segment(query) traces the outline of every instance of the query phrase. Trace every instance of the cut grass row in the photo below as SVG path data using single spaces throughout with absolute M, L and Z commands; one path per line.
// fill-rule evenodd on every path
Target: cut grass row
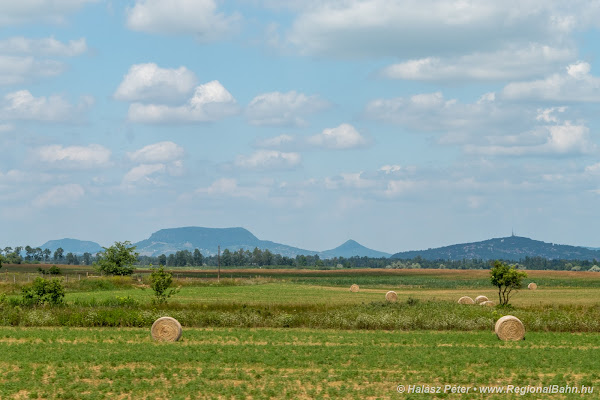
M 167 398 L 174 399 L 197 398 L 342 398 L 353 399 L 376 398 L 391 399 L 404 398 L 396 392 L 397 385 L 493 385 L 544 386 L 548 385 L 595 386 L 600 378 L 600 340 L 597 334 L 529 333 L 526 341 L 511 343 L 499 342 L 491 332 L 407 332 L 282 329 L 185 329 L 182 342 L 159 344 L 152 342 L 148 329 L 97 329 L 0 328 L 0 367 L 3 373 L 0 379 L 0 398 L 96 399 L 101 398 Z M 523 398 L 518 395 L 415 395 L 405 398 L 418 399 L 444 398 L 479 399 Z M 543 399 L 563 399 L 563 395 L 544 395 Z

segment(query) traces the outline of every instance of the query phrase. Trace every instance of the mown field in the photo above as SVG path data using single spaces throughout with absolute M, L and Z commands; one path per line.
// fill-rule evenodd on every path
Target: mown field
M 154 399 L 224 398 L 247 399 L 286 398 L 291 399 L 333 398 L 340 399 L 458 399 L 488 399 L 527 398 L 531 399 L 598 398 L 597 393 L 582 396 L 497 394 L 480 394 L 481 386 L 503 387 L 549 386 L 594 387 L 600 379 L 600 339 L 597 334 L 531 333 L 523 342 L 499 342 L 491 332 L 379 331 L 343 331 L 337 330 L 217 328 L 199 329 L 187 328 L 180 343 L 154 343 L 145 328 L 0 328 L 0 366 L 3 370 L 0 387 L 0 398 L 99 399 L 103 398 Z M 471 387 L 470 394 L 398 394 L 398 385 L 432 386 L 444 389 L 445 385 Z
M 130 278 L 78 278 L 90 270 L 72 270 L 66 285 L 65 305 L 33 307 L 18 304 L 21 289 L 35 274 L 21 266 L 0 276 L 0 359 L 0 399 L 9 398 L 262 398 L 325 398 L 490 399 L 523 398 L 527 399 L 600 398 L 600 274 L 580 272 L 529 271 L 529 280 L 539 284 L 538 291 L 521 290 L 514 296 L 511 309 L 458 305 L 455 300 L 464 295 L 475 296 L 483 294 L 497 301 L 497 293 L 489 283 L 489 271 L 421 270 L 352 270 L 318 271 L 239 269 L 223 271 L 219 282 L 215 278 L 216 270 L 176 270 L 175 284 L 182 288 L 166 305 L 154 305 L 146 271 L 141 270 Z M 467 394 L 443 393 L 444 385 L 505 387 L 509 385 L 541 387 L 588 386 L 596 389 L 593 394 L 483 394 L 471 391 Z M 154 319 L 167 315 L 177 318 L 184 327 L 183 341 L 175 343 L 154 343 L 148 331 Z M 494 322 L 506 313 L 519 317 L 527 328 L 526 340 L 514 343 L 500 342 L 493 333 Z M 442 387 L 442 393 L 397 393 L 398 385 Z M 400 295 L 397 304 L 384 302 L 384 294 L 393 289 Z M 361 285 L 358 294 L 347 290 L 352 283 Z

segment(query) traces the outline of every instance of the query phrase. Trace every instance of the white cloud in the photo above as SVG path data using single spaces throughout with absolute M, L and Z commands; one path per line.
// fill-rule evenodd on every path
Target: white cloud
M 70 146 L 64 147 L 61 145 L 52 145 L 40 147 L 33 151 L 34 159 L 45 163 L 52 164 L 58 167 L 69 168 L 88 168 L 107 167 L 110 163 L 111 151 L 105 147 L 97 144 L 93 144 L 86 146 Z
M 553 108 L 542 109 L 538 109 L 538 114 L 536 118 L 536 120 L 545 122 L 549 123 L 551 122 L 558 123 L 559 121 L 558 117 L 555 114 L 556 112 L 561 113 L 565 112 L 567 108 L 565 107 L 551 107 Z
M 235 30 L 239 17 L 235 15 L 228 16 L 217 12 L 217 6 L 215 0 L 173 0 L 166 2 L 162 0 L 136 0 L 136 4 L 131 8 L 127 10 L 127 25 L 130 29 L 149 33 L 168 34 L 179 34 L 192 35 L 202 42 L 210 42 L 220 39 Z
M 533 130 L 517 136 L 499 137 L 486 137 L 488 143 L 483 145 L 464 145 L 465 152 L 475 154 L 481 154 L 491 156 L 557 156 L 591 154 L 597 151 L 597 146 L 591 140 L 589 133 L 589 129 L 583 125 L 574 125 L 566 120 L 563 124 L 543 126 Z
M 173 161 L 181 159 L 184 155 L 184 149 L 180 146 L 173 142 L 168 141 L 164 141 L 149 145 L 148 145 L 134 152 L 128 152 L 127 155 L 132 161 L 139 163 L 160 163 Z
M 40 78 L 52 77 L 58 75 L 64 71 L 65 67 L 63 63 L 53 60 L 38 60 L 31 56 L 14 56 L 0 55 L 0 85 L 13 85 L 28 82 Z
M 11 124 L 0 124 L 0 133 L 9 132 L 13 130 L 14 128 L 15 127 Z
M 214 121 L 238 113 L 238 107 L 235 98 L 217 81 L 212 81 L 197 87 L 192 98 L 185 105 L 179 106 L 171 106 L 159 104 L 150 104 L 132 103 L 129 109 L 129 119 L 134 122 L 149 123 L 180 122 L 182 123 Z
M 222 178 L 213 182 L 209 187 L 196 189 L 195 193 L 200 195 L 221 198 L 243 198 L 255 200 L 266 200 L 268 197 L 270 185 L 263 182 L 249 186 L 243 186 L 239 185 L 237 180 L 232 178 Z
M 35 198 L 32 203 L 35 207 L 42 208 L 56 206 L 68 206 L 77 203 L 85 194 L 83 187 L 77 184 L 65 184 L 67 185 L 57 186 L 52 188 Z
M 508 48 L 491 52 L 478 52 L 457 57 L 430 57 L 410 60 L 389 66 L 382 70 L 382 75 L 388 78 L 409 80 L 426 81 L 488 80 L 500 80 L 525 78 L 550 73 L 558 64 L 571 60 L 575 55 L 573 50 L 569 48 L 556 48 L 540 44 L 529 44 L 528 46 L 517 48 L 512 45 Z
M 565 72 L 561 74 L 553 74 L 545 79 L 525 82 L 519 82 L 511 83 L 505 86 L 502 92 L 502 96 L 507 99 L 514 100 L 533 100 L 567 102 L 600 102 L 600 78 L 594 76 L 590 74 L 591 67 L 589 63 L 579 61 L 566 67 Z
M 330 57 L 370 57 L 374 56 L 420 58 L 453 54 L 466 54 L 503 48 L 509 44 L 524 45 L 531 43 L 542 43 L 549 45 L 563 41 L 575 30 L 591 25 L 598 26 L 600 8 L 593 2 L 579 1 L 566 3 L 558 0 L 534 0 L 525 2 L 517 0 L 498 2 L 449 2 L 442 0 L 406 0 L 402 1 L 390 0 L 325 0 L 318 2 L 308 2 L 294 22 L 286 40 L 302 54 Z
M 325 178 L 324 184 L 327 189 L 338 189 L 342 188 L 361 189 L 373 188 L 376 184 L 375 180 L 371 180 L 364 177 L 365 174 L 362 171 L 357 173 L 341 173 L 340 175 L 333 178 Z
M 65 71 L 66 67 L 64 63 L 56 60 L 39 58 L 42 56 L 65 56 L 70 57 L 79 55 L 87 51 L 87 47 L 85 39 L 72 40 L 67 43 L 60 42 L 52 37 L 39 39 L 31 39 L 23 37 L 14 37 L 0 40 L 0 85 L 13 85 L 33 81 L 37 79 L 55 76 Z
M 329 103 L 323 100 L 318 96 L 314 95 L 310 96 L 295 91 L 291 91 L 286 93 L 276 92 L 265 93 L 257 96 L 251 101 L 246 110 L 246 114 L 250 124 L 257 125 L 296 126 L 303 126 L 307 124 L 303 116 L 321 111 L 329 107 Z
M 392 175 L 400 173 L 414 173 L 416 169 L 414 166 L 410 166 L 404 167 L 400 165 L 384 165 L 377 171 L 382 172 L 386 175 Z
M 72 121 L 77 119 L 83 111 L 87 110 L 93 103 L 93 98 L 86 96 L 82 97 L 78 105 L 72 105 L 60 96 L 40 97 L 35 97 L 27 90 L 16 91 L 5 95 L 3 100 L 0 100 L 0 117 L 13 120 L 24 120 L 50 122 L 57 122 Z
M 65 15 L 73 12 L 88 3 L 93 3 L 98 0 L 54 0 L 50 1 L 38 0 L 21 0 L 17 1 L 0 1 L 0 26 L 5 25 L 11 25 L 38 21 L 54 23 L 62 23 L 65 19 Z
M 282 152 L 274 150 L 259 150 L 248 156 L 238 156 L 235 162 L 235 166 L 246 169 L 264 170 L 283 169 L 287 169 L 295 167 L 299 165 L 301 161 L 301 157 L 298 153 L 288 152 Z
M 363 147 L 367 145 L 367 141 L 351 124 L 342 124 L 337 127 L 333 128 L 324 129 L 321 134 L 315 135 L 308 138 L 308 143 L 314 146 L 332 149 L 349 149 Z
M 458 134 L 459 138 L 481 130 L 488 132 L 512 130 L 522 125 L 529 117 L 529 111 L 525 108 L 512 105 L 500 104 L 496 101 L 494 93 L 486 93 L 475 103 L 461 103 L 455 99 L 445 99 L 441 92 L 414 95 L 407 98 L 400 97 L 389 99 L 377 99 L 368 103 L 365 109 L 365 115 L 369 118 L 408 127 L 413 130 L 435 132 Z
M 0 53 L 11 54 L 28 54 L 48 56 L 62 56 L 71 57 L 83 54 L 88 50 L 85 37 L 64 43 L 52 37 L 37 39 L 33 39 L 22 37 L 13 37 L 6 39 L 0 40 Z
M 257 145 L 258 147 L 271 148 L 278 148 L 285 147 L 291 145 L 296 142 L 296 138 L 294 136 L 287 134 L 283 134 L 278 136 L 270 138 L 258 140 Z
M 154 101 L 165 102 L 185 99 L 193 90 L 197 82 L 195 74 L 183 66 L 176 69 L 169 69 L 161 68 L 153 63 L 140 64 L 132 65 L 114 94 L 115 99 L 126 101 L 136 101 L 147 102 Z
M 592 174 L 596 174 L 600 173 L 600 162 L 592 165 L 590 165 L 585 167 L 585 173 Z
M 131 168 L 123 178 L 123 184 L 146 183 L 152 184 L 156 184 L 157 182 L 156 178 L 151 176 L 160 173 L 164 173 L 166 170 L 166 164 L 142 164 Z

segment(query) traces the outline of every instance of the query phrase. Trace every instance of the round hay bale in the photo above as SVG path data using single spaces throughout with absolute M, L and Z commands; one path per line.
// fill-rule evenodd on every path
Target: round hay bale
M 398 299 L 397 293 L 394 291 L 388 291 L 385 296 L 386 301 L 391 302 L 396 302 Z
M 490 300 L 479 303 L 481 306 L 485 306 L 492 307 L 495 305 L 493 301 L 488 301 Z
M 525 328 L 522 322 L 517 318 L 513 316 L 508 315 L 501 318 L 496 322 L 495 327 L 495 332 L 499 339 L 506 341 L 510 340 L 511 341 L 523 340 L 525 335 Z
M 474 299 L 475 303 L 479 304 L 486 301 L 490 301 L 489 300 L 486 296 L 482 295 L 478 296 Z
M 458 301 L 459 304 L 475 304 L 474 300 L 468 296 L 462 296 Z
M 359 291 L 359 285 L 355 284 L 352 284 L 350 288 L 350 292 L 353 292 L 354 293 Z
M 528 284 L 528 289 L 531 290 L 536 290 L 537 288 L 537 284 L 533 282 L 532 282 Z
M 151 334 L 153 339 L 157 341 L 168 341 L 173 342 L 177 341 L 181 338 L 182 334 L 182 328 L 180 323 L 175 319 L 171 317 L 161 317 L 154 322 L 151 328 Z

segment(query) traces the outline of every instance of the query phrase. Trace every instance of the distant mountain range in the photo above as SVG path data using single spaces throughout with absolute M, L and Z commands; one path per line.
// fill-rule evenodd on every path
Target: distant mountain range
M 240 227 L 227 228 L 182 227 L 180 228 L 162 229 L 152 234 L 149 238 L 136 243 L 137 250 L 141 255 L 156 256 L 162 254 L 170 254 L 180 250 L 193 250 L 198 248 L 204 256 L 216 255 L 219 244 L 222 252 L 226 248 L 232 251 L 242 249 L 251 251 L 256 247 L 289 257 L 300 255 L 318 255 L 323 259 L 337 257 L 389 257 L 390 254 L 370 249 L 351 239 L 333 249 L 319 252 L 259 239 L 246 229 Z M 418 256 L 427 260 L 498 259 L 517 261 L 526 257 L 541 257 L 549 259 L 600 259 L 600 250 L 581 247 L 548 243 L 518 236 L 510 236 L 477 242 L 460 244 L 425 250 L 398 252 L 390 257 L 395 259 L 411 259 Z M 80 255 L 86 252 L 95 254 L 103 249 L 98 243 L 73 239 L 63 239 L 46 242 L 41 248 L 48 248 L 54 252 L 60 246 L 66 253 L 71 252 Z
M 167 254 L 186 249 L 192 251 L 197 247 L 203 255 L 212 255 L 217 254 L 219 244 L 222 251 L 226 248 L 233 252 L 239 249 L 252 250 L 257 247 L 261 249 L 267 249 L 274 253 L 284 256 L 293 257 L 300 255 L 313 255 L 317 254 L 322 258 L 362 256 L 375 257 L 389 257 L 390 254 L 369 249 L 352 240 L 346 242 L 337 248 L 321 252 L 303 249 L 274 242 L 259 239 L 246 229 L 240 227 L 230 228 L 184 227 L 180 228 L 163 229 L 154 233 L 147 239 L 136 243 L 139 254 L 156 256 L 162 254 Z
M 51 240 L 38 247 L 42 249 L 48 248 L 53 252 L 60 248 L 64 249 L 64 254 L 71 252 L 77 255 L 82 255 L 87 252 L 94 255 L 98 252 L 103 250 L 102 246 L 97 243 L 90 241 L 83 241 L 75 239 L 65 238 L 66 239 L 55 240 Z
M 549 259 L 562 259 L 567 260 L 574 259 L 585 260 L 600 259 L 600 251 L 581 247 L 548 243 L 518 236 L 491 239 L 479 242 L 452 245 L 443 247 L 425 250 L 400 252 L 391 256 L 391 258 L 402 259 L 411 259 L 418 256 L 428 260 L 448 260 L 479 259 L 488 260 L 501 259 L 515 261 L 529 257 L 541 257 Z

